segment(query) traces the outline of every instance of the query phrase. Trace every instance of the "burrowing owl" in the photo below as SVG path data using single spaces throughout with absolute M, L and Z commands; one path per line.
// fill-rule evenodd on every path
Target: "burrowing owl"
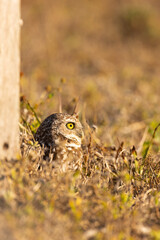
M 79 167 L 77 166 L 81 166 L 82 157 L 82 153 L 81 144 L 83 136 L 83 128 L 76 114 L 71 115 L 63 113 L 56 113 L 47 117 L 42 123 L 39 127 L 35 135 L 35 140 L 39 142 L 39 143 L 44 149 L 45 153 L 44 158 L 48 158 L 53 161 L 54 165 L 58 164 L 58 166 L 62 168 L 63 172 L 64 171 L 69 168 L 74 169 Z

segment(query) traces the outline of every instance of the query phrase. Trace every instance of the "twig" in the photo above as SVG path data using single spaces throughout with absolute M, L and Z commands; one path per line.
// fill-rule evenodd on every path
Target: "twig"
M 26 100 L 28 106 L 33 113 L 35 117 L 39 124 L 41 124 L 41 122 L 38 117 L 35 111 L 28 101 Z
M 145 159 L 151 146 L 153 143 L 153 141 L 155 137 L 156 132 L 160 126 L 160 123 L 159 123 L 154 130 L 154 131 L 149 144 L 147 148 L 146 149 L 145 153 L 143 157 L 143 159 Z

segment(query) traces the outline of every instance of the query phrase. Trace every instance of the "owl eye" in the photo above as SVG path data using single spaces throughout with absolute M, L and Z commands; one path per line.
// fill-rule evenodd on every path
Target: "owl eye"
M 68 122 L 66 125 L 67 128 L 71 130 L 75 128 L 75 123 L 71 122 Z

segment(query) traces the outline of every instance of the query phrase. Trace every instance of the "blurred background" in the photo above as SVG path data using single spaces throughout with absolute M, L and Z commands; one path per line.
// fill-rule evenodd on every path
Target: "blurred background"
M 90 125 L 95 124 L 98 126 L 98 135 L 105 144 L 116 144 L 117 141 L 125 141 L 125 144 L 133 144 L 138 146 L 143 138 L 148 126 L 153 128 L 159 120 L 160 112 L 160 60 L 160 0 L 141 0 L 137 1 L 133 0 L 111 0 L 91 0 L 80 1 L 70 0 L 22 0 L 22 18 L 24 23 L 22 27 L 21 60 L 22 58 L 21 71 L 21 95 L 24 95 L 35 109 L 42 120 L 48 115 L 58 111 L 58 93 L 61 92 L 64 112 L 71 113 L 78 97 L 81 97 L 82 112 L 85 111 L 87 120 Z

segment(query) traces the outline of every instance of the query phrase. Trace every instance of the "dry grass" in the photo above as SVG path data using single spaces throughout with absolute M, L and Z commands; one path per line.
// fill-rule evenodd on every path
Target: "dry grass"
M 0 164 L 0 226 L 0 239 L 38 239 L 73 240 L 132 239 L 160 239 L 160 195 L 159 191 L 160 181 L 160 131 L 159 127 L 160 97 L 160 84 L 159 80 L 160 66 L 159 1 L 153 0 L 128 1 L 124 0 L 118 1 L 89 1 L 81 2 L 70 0 L 54 1 L 36 0 L 22 0 L 22 15 L 24 22 L 22 30 L 22 66 L 21 89 L 21 108 L 20 131 L 22 156 L 12 161 L 2 160 Z M 33 134 L 39 125 L 41 120 L 51 113 L 58 111 L 58 96 L 60 92 L 62 96 L 63 111 L 71 113 L 79 96 L 81 97 L 81 110 L 80 117 L 85 129 L 85 138 L 83 144 L 83 171 L 62 173 L 52 168 L 52 164 L 42 160 L 42 150 L 33 138 Z M 93 125 L 97 125 L 97 132 L 93 130 Z M 39 163 L 43 169 L 38 170 Z
M 130 148 L 126 149 L 123 142 L 115 147 L 106 147 L 100 140 L 96 138 L 94 131 L 90 129 L 86 126 L 86 135 L 83 147 L 84 154 L 83 163 L 83 172 L 69 172 L 63 173 L 57 169 L 52 169 L 52 163 L 42 160 L 42 151 L 37 143 L 33 140 L 31 127 L 37 120 L 33 111 L 24 108 L 22 114 L 24 123 L 24 111 L 25 113 L 27 126 L 20 125 L 21 131 L 21 144 L 23 156 L 11 161 L 1 161 L 1 195 L 0 202 L 2 217 L 2 222 L 6 223 L 9 231 L 2 227 L 2 236 L 6 234 L 6 239 L 94 239 L 149 239 L 147 238 L 159 239 L 159 207 L 160 162 L 159 155 L 149 155 L 148 150 L 152 147 L 158 127 L 154 132 L 147 149 L 143 145 L 144 157 L 138 156 L 134 145 Z M 24 105 L 28 106 L 28 102 L 23 102 Z M 41 170 L 37 169 L 41 163 Z

